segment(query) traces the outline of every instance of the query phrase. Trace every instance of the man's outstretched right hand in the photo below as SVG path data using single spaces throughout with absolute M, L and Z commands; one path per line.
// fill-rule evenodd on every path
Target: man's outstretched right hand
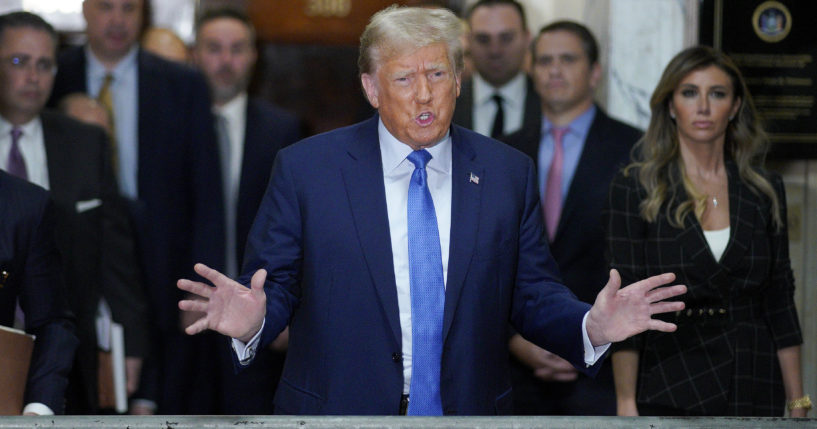
M 177 283 L 178 288 L 204 299 L 191 299 L 181 300 L 178 305 L 181 310 L 204 313 L 204 315 L 185 329 L 186 334 L 193 335 L 209 329 L 246 343 L 261 329 L 266 309 L 266 296 L 263 289 L 266 277 L 266 271 L 262 269 L 256 271 L 251 280 L 251 285 L 249 289 L 219 272 L 199 263 L 194 266 L 195 272 L 211 282 L 215 286 L 210 286 L 204 283 L 181 278 Z

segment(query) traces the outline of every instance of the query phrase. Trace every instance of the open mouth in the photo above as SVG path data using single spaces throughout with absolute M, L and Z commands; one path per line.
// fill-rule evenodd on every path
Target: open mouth
M 419 115 L 415 117 L 416 122 L 421 126 L 427 126 L 431 124 L 434 120 L 434 116 L 432 113 L 428 112 L 424 112 Z

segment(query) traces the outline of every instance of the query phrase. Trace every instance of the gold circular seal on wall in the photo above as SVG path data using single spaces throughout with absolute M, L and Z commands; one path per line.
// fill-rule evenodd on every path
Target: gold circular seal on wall
M 791 30 L 792 24 L 792 17 L 790 11 L 785 5 L 778 1 L 766 1 L 757 6 L 753 14 L 752 21 L 753 27 L 757 36 L 762 40 L 769 43 L 776 43 L 786 38 Z

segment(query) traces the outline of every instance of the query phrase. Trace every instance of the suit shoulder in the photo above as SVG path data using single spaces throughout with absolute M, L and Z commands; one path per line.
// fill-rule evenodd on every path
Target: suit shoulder
M 533 162 L 530 157 L 516 148 L 510 145 L 480 134 L 466 128 L 456 125 L 452 125 L 452 137 L 458 136 L 465 142 L 469 142 L 479 158 L 486 159 L 494 159 L 505 162 L 510 162 L 515 166 Z
M 297 116 L 292 112 L 263 99 L 255 97 L 249 97 L 247 107 L 248 110 L 247 117 L 249 121 L 251 117 L 255 117 L 271 126 L 292 128 L 294 131 L 298 131 L 300 127 L 300 122 Z
M 140 49 L 138 56 L 139 67 L 141 71 L 151 75 L 159 75 L 164 80 L 168 81 L 174 86 L 187 87 L 193 85 L 204 86 L 206 89 L 206 82 L 202 73 L 191 66 L 164 59 L 153 54 Z
M 637 128 L 624 122 L 609 116 L 604 110 L 597 106 L 597 115 L 609 134 L 619 140 L 627 142 L 631 145 L 643 135 L 643 132 Z
M 0 195 L 4 205 L 13 206 L 18 206 L 27 203 L 32 206 L 43 207 L 47 205 L 49 198 L 49 192 L 45 189 L 35 184 L 19 178 L 0 169 Z

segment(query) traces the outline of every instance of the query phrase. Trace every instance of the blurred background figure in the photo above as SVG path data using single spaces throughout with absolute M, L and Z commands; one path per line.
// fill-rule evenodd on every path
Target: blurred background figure
M 12 137 L 11 146 L 4 168 L 16 175 L 51 191 L 56 211 L 55 234 L 57 246 L 63 257 L 63 268 L 69 306 L 76 316 L 77 336 L 80 342 L 67 391 L 66 412 L 74 414 L 94 414 L 98 412 L 98 367 L 97 362 L 98 344 L 107 340 L 96 335 L 96 316 L 102 301 L 114 320 L 125 326 L 126 356 L 131 357 L 131 374 L 136 378 L 147 348 L 146 311 L 136 259 L 134 240 L 126 210 L 118 196 L 116 182 L 113 174 L 108 137 L 101 129 L 83 124 L 61 114 L 43 109 L 53 84 L 56 67 L 57 32 L 39 16 L 25 12 L 16 12 L 3 16 L 1 23 L 3 58 L 9 58 L 10 68 L 0 76 L 2 83 L 2 117 L 11 124 Z
M 652 117 L 644 138 L 635 145 L 632 163 L 614 178 L 605 212 L 610 266 L 619 270 L 624 281 L 659 272 L 674 272 L 679 282 L 688 285 L 684 310 L 666 318 L 679 326 L 675 333 L 646 333 L 615 345 L 612 357 L 619 415 L 674 415 L 783 416 L 787 402 L 792 417 L 805 417 L 811 403 L 804 395 L 800 371 L 801 333 L 794 301 L 794 281 L 790 265 L 785 194 L 781 177 L 762 168 L 768 143 L 742 75 L 729 57 L 708 47 L 698 46 L 681 51 L 667 66 L 651 98 Z
M 535 88 L 541 100 L 542 115 L 534 126 L 502 138 L 506 142 L 529 155 L 537 165 L 539 187 L 551 253 L 558 263 L 563 282 L 583 301 L 593 303 L 608 275 L 607 263 L 604 256 L 605 242 L 604 230 L 600 222 L 601 211 L 608 192 L 610 182 L 619 169 L 628 164 L 630 149 L 642 134 L 639 130 L 609 117 L 593 98 L 602 73 L 596 39 L 587 27 L 573 21 L 558 21 L 541 28 L 532 45 L 533 66 L 532 75 Z M 611 365 L 606 361 L 593 379 L 577 372 L 569 362 L 529 342 L 517 334 L 510 341 L 510 349 L 515 359 L 512 375 L 515 413 L 539 415 L 615 415 L 615 401 Z
M 150 27 L 144 31 L 141 40 L 141 45 L 144 50 L 152 53 L 168 60 L 183 63 L 187 63 L 191 60 L 188 48 L 179 36 L 170 29 L 158 27 Z
M 463 79 L 460 95 L 457 99 L 453 122 L 482 134 L 495 138 L 524 129 L 532 129 L 541 119 L 540 102 L 525 68 L 525 59 L 527 55 L 530 39 L 523 6 L 515 0 L 480 0 L 469 8 L 465 17 L 470 30 L 468 48 L 473 68 L 472 78 L 468 80 Z
M 247 89 L 256 64 L 255 31 L 249 19 L 243 12 L 230 8 L 208 10 L 198 20 L 193 55 L 195 65 L 202 70 L 210 87 L 219 143 L 225 201 L 226 262 L 225 274 L 233 278 L 240 274 L 241 263 L 249 231 L 266 189 L 274 160 L 279 149 L 300 139 L 299 122 L 295 116 L 261 99 L 248 96 Z M 274 393 L 282 370 L 288 333 L 286 329 L 273 344 L 273 349 L 260 350 L 252 365 L 236 374 L 230 348 L 225 345 L 227 338 L 220 338 L 214 352 L 221 356 L 220 386 L 217 390 L 222 413 L 251 415 L 272 414 Z M 196 314 L 186 312 L 192 319 L 184 325 L 194 322 Z
M 210 375 L 216 370 L 216 360 L 207 347 L 212 339 L 205 337 L 192 338 L 182 335 L 182 323 L 176 303 L 182 296 L 175 287 L 175 279 L 192 274 L 193 261 L 205 260 L 219 267 L 224 265 L 224 213 L 222 207 L 220 166 L 207 85 L 202 75 L 189 67 L 162 59 L 140 48 L 138 41 L 142 27 L 146 0 L 83 0 L 83 13 L 86 23 L 87 45 L 73 47 L 61 52 L 51 103 L 55 105 L 66 93 L 85 92 L 105 106 L 112 118 L 115 152 L 114 159 L 121 194 L 126 198 L 136 235 L 139 260 L 150 305 L 152 335 L 151 352 L 145 363 L 139 391 L 134 394 L 131 411 L 136 413 L 213 414 L 215 401 Z

